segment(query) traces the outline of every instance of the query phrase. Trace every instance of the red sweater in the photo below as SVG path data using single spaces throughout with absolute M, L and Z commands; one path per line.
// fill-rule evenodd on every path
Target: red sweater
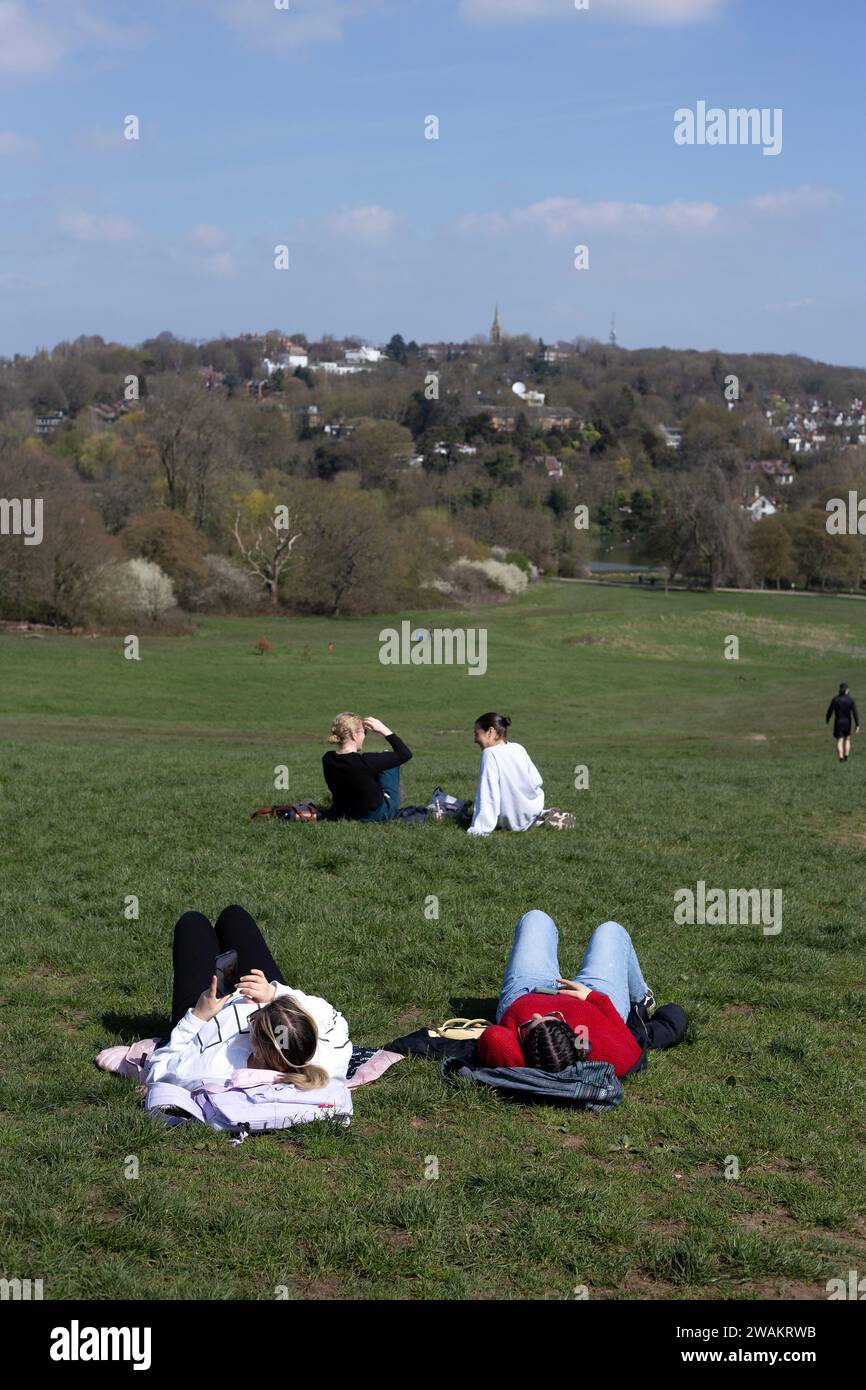
M 530 1020 L 534 1013 L 544 1015 L 559 1011 L 573 1030 L 582 1025 L 587 1029 L 591 1048 L 590 1060 L 612 1062 L 617 1077 L 624 1076 L 639 1058 L 641 1049 L 608 997 L 597 991 L 591 991 L 584 1001 L 565 992 L 555 995 L 529 993 L 521 996 L 505 1011 L 499 1024 L 487 1028 L 478 1039 L 478 1051 L 482 1065 L 490 1067 L 524 1067 L 526 1063 L 517 1034 L 518 1025 Z

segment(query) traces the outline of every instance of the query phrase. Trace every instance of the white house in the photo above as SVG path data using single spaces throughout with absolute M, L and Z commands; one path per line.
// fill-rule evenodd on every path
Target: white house
M 262 368 L 267 371 L 269 377 L 279 370 L 286 372 L 292 372 L 297 368 L 306 368 L 308 364 L 308 355 L 305 349 L 293 345 L 291 349 L 278 355 L 275 360 L 265 357 L 261 364 Z
M 356 349 L 347 349 L 344 354 L 345 362 L 350 365 L 363 367 L 375 364 L 382 360 L 383 353 L 377 349 L 366 345 Z
M 774 503 L 760 492 L 756 485 L 754 499 L 749 503 L 744 503 L 741 508 L 748 513 L 752 521 L 757 521 L 776 514 L 778 509 Z
M 343 375 L 356 374 L 367 369 L 361 366 L 349 364 L 345 362 L 326 361 L 312 364 L 311 370 L 322 371 L 329 374 L 338 375 Z

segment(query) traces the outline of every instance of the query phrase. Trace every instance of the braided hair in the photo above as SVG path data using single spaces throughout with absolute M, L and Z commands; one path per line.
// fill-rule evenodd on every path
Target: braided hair
M 527 1067 L 539 1069 L 551 1073 L 557 1073 L 586 1058 L 589 1050 L 564 1019 L 544 1018 L 526 1032 L 522 1040 L 522 1049 Z

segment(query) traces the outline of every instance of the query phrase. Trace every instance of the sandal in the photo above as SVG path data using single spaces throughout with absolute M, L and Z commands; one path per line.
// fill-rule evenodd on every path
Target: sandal
M 428 1036 L 442 1038 L 450 1040 L 476 1040 L 482 1032 L 493 1025 L 486 1019 L 453 1018 L 448 1020 L 437 1029 L 428 1029 Z

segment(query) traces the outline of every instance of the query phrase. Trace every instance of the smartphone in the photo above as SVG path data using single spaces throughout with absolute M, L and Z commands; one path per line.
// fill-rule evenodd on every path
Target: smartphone
M 215 960 L 214 971 L 217 977 L 217 995 L 221 998 L 233 994 L 237 988 L 239 978 L 238 963 L 238 952 L 233 949 L 218 955 Z
M 552 995 L 556 995 L 560 993 L 560 989 L 556 987 L 541 986 L 537 986 L 530 992 L 537 994 Z

